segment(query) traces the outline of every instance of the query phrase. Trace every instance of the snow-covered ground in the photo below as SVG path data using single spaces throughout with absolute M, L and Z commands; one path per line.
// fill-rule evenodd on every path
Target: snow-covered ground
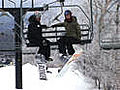
M 64 76 L 60 78 L 56 77 L 57 73 L 57 69 L 52 68 L 50 69 L 53 73 L 52 74 L 48 73 L 47 75 L 48 79 L 47 81 L 41 80 L 39 80 L 39 76 L 38 69 L 37 67 L 28 63 L 28 64 L 23 65 L 23 89 L 21 90 L 57 90 L 55 89 L 60 90 L 97 90 L 92 87 L 94 87 L 93 83 L 89 78 L 89 80 L 86 78 L 79 72 L 77 70 L 73 72 L 73 71 L 72 67 L 68 69 L 68 70 Z M 15 67 L 13 66 L 9 66 L 1 68 L 0 69 L 0 89 L 3 90 L 16 90 L 15 87 Z

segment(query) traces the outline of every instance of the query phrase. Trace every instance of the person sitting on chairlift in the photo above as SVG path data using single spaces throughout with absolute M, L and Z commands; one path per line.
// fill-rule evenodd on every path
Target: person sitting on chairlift
M 81 37 L 80 26 L 77 21 L 77 18 L 74 16 L 72 16 L 72 12 L 70 10 L 66 10 L 64 13 L 65 19 L 63 23 L 60 23 L 52 25 L 51 27 L 63 27 L 61 26 L 65 27 L 66 32 L 65 36 L 61 37 L 58 41 L 58 46 L 59 52 L 61 55 L 59 56 L 66 56 L 67 55 L 66 48 L 68 50 L 68 54 L 71 55 L 73 55 L 75 52 L 74 47 L 73 49 L 72 43 L 75 41 L 80 41 Z
M 36 13 L 32 15 L 29 17 L 28 33 L 28 39 L 31 45 L 32 44 L 38 46 L 39 46 L 39 51 L 36 53 L 43 55 L 44 55 L 45 59 L 45 60 L 50 61 L 53 59 L 49 58 L 50 56 L 50 45 L 49 44 L 50 42 L 43 37 L 42 34 L 42 28 L 46 28 L 48 26 L 44 25 L 41 25 L 40 21 L 41 19 L 41 14 L 40 13 Z

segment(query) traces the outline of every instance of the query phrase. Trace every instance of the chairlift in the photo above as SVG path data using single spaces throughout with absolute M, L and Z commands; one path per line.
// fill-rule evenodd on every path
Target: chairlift
M 101 39 L 100 39 L 99 44 L 100 42 L 100 48 L 103 49 L 107 50 L 114 49 L 120 49 L 120 34 L 119 36 L 118 34 L 114 36 L 109 38 L 109 37 Z M 99 37 L 101 38 L 101 36 Z
M 31 0 L 32 2 L 32 3 L 31 7 L 26 7 L 26 8 L 22 6 L 23 2 L 28 1 L 26 0 L 19 0 L 21 1 L 20 3 L 20 7 L 16 7 L 16 2 L 13 0 L 8 0 L 10 4 L 11 1 L 12 5 L 13 3 L 15 7 L 10 8 L 6 8 L 4 4 L 5 2 L 5 0 L 2 0 L 2 4 L 0 9 L 5 10 L 3 11 L 7 11 L 12 15 L 13 15 L 15 22 L 16 20 L 15 24 L 15 28 L 16 32 L 15 37 L 15 43 L 16 47 L 15 52 L 16 50 L 15 58 L 16 64 L 15 62 L 16 66 L 15 64 L 16 68 L 16 89 L 22 89 L 22 47 L 21 49 L 22 41 L 23 39 L 21 34 L 25 34 L 22 32 L 23 26 L 22 20 L 23 14 L 24 14 L 28 11 L 39 11 L 48 10 L 48 8 L 53 8 L 62 7 L 60 6 L 49 6 L 49 4 L 47 9 L 46 7 L 34 7 L 34 1 L 36 0 Z M 89 29 L 86 30 L 90 30 L 87 32 L 89 32 L 87 36 L 89 37 L 86 40 L 90 42 L 90 44 L 93 38 L 93 26 L 92 11 L 92 0 L 90 0 L 91 12 L 91 20 L 89 20 L 90 22 L 90 24 L 84 26 L 87 26 L 85 27 L 89 26 Z M 90 18 L 86 15 L 81 7 L 77 5 L 63 5 L 63 7 L 78 7 L 85 15 L 88 19 Z M 64 1 L 66 0 L 56 0 L 64 4 Z M 26 39 L 25 39 L 26 41 L 28 40 Z M 29 42 L 28 44 L 30 44 Z
M 119 25 L 119 3 L 116 10 L 116 20 L 114 25 L 117 26 L 116 31 L 113 35 L 113 32 L 106 32 L 108 33 L 101 31 L 99 31 L 99 45 L 101 49 L 107 50 L 116 49 L 120 49 L 120 38 Z M 105 35 L 105 33 L 106 33 L 106 34 Z M 103 34 L 104 34 L 104 35 L 103 36 Z
M 61 14 L 62 16 L 63 11 L 63 8 L 77 8 L 81 11 L 88 21 L 90 23 L 86 24 L 88 23 L 82 24 L 80 24 L 81 34 L 81 40 L 80 41 L 76 41 L 72 43 L 75 44 L 79 44 L 83 45 L 91 43 L 93 39 L 93 25 L 92 10 L 92 3 L 90 3 L 91 10 L 91 18 L 89 18 L 90 16 L 88 16 L 82 8 L 78 5 L 64 5 L 62 4 L 62 7 L 61 5 L 59 6 L 53 6 L 48 4 L 44 7 L 47 7 L 49 11 L 50 8 L 54 9 L 57 8 L 61 8 L 61 12 L 56 16 L 54 20 L 56 19 L 56 21 Z M 64 30 L 60 30 L 60 28 L 56 27 L 54 31 L 49 31 L 51 30 L 47 31 L 43 31 L 42 34 L 49 33 L 53 34 L 51 35 L 53 36 L 46 36 L 44 37 L 48 39 L 55 38 L 56 38 L 56 41 L 58 37 L 59 38 L 64 36 L 62 36 L 57 34 L 58 33 L 62 33 L 66 31 Z M 29 43 L 27 37 L 26 39 L 28 48 L 29 47 L 32 47 L 37 45 L 33 45 Z M 58 45 L 58 42 L 57 41 L 55 42 L 50 42 L 50 45 Z M 24 34 L 24 35 L 28 33 L 27 32 L 25 33 Z M 62 3 L 63 3 L 62 1 L 60 0 Z

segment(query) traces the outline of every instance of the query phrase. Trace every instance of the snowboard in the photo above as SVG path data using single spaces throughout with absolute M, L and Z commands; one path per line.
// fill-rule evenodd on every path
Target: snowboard
M 39 54 L 35 56 L 36 62 L 39 72 L 39 79 L 42 80 L 47 80 L 46 71 L 46 63 L 47 63 L 44 56 Z
M 39 72 L 39 79 L 42 80 L 47 80 L 46 71 L 46 65 L 41 63 L 38 64 Z
M 65 74 L 68 69 L 70 64 L 74 61 L 76 60 L 81 56 L 82 52 L 83 51 L 78 51 L 80 52 L 76 52 L 68 59 L 70 60 L 66 60 L 68 61 L 63 65 L 65 66 L 62 66 L 62 67 L 57 76 L 57 77 L 61 77 Z
M 59 70 L 58 68 L 58 74 L 67 62 L 72 56 L 64 56 L 66 57 L 62 56 L 58 58 L 60 59 L 58 60 L 60 60 L 62 64 L 59 65 L 58 63 Z

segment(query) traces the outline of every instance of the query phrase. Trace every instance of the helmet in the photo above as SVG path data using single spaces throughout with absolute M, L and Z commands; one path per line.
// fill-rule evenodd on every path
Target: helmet
M 72 12 L 70 10 L 66 10 L 64 13 L 64 15 L 66 15 L 70 14 L 71 16 Z
M 41 18 L 41 13 L 38 11 L 37 10 L 34 14 L 36 18 Z

